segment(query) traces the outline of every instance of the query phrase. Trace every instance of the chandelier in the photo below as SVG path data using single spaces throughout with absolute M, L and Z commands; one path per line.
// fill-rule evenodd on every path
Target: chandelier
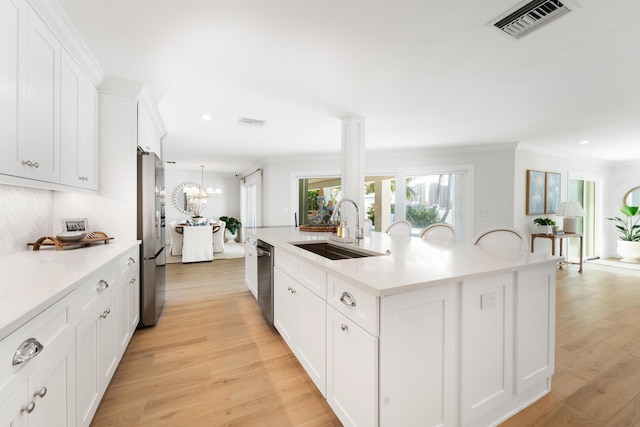
M 205 188 L 204 183 L 204 165 L 201 165 L 201 186 L 184 187 L 184 192 L 187 204 L 187 211 L 191 213 L 193 216 L 197 217 L 201 216 L 200 214 L 206 206 L 208 198 L 216 197 L 222 193 L 221 189 L 209 187 Z

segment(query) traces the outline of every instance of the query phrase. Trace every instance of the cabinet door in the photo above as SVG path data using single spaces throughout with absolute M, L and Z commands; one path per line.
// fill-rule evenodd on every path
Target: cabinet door
M 473 279 L 463 282 L 460 312 L 461 321 L 460 402 L 461 425 L 468 425 L 511 399 L 514 392 L 513 352 L 514 346 L 514 328 L 513 273 L 507 273 L 483 278 Z
M 55 183 L 60 183 L 60 141 L 59 126 L 60 78 L 59 80 L 61 46 L 53 34 L 39 18 L 35 12 L 29 8 L 28 13 L 26 56 L 25 72 L 19 72 L 23 80 L 19 84 L 19 109 L 18 113 L 19 129 L 16 163 L 19 169 L 19 176 Z
M 291 349 L 295 353 L 297 333 L 297 305 L 295 292 L 296 282 L 289 276 L 276 267 L 274 269 L 274 325 L 285 341 Z
M 326 396 L 326 302 L 301 285 L 297 285 L 294 290 L 297 297 L 297 328 L 296 351 L 298 359 L 325 398 Z
M 458 334 L 458 322 L 457 285 L 453 284 L 383 297 L 381 310 L 384 314 L 380 338 L 380 425 L 418 425 L 427 427 L 457 425 L 457 390 L 458 352 L 457 348 Z
M 26 12 L 28 7 L 23 0 L 0 0 L 0 52 L 2 52 L 2 61 L 0 61 L 0 82 L 2 82 L 2 96 L 0 96 L 0 142 L 2 140 L 3 154 L 0 158 L 0 173 L 15 174 L 20 172 L 22 166 L 19 161 L 18 142 L 18 118 L 19 92 L 18 88 L 19 74 L 23 69 L 25 61 L 19 62 L 22 57 L 26 36 Z
M 86 318 L 76 329 L 76 367 L 77 389 L 77 426 L 88 426 L 99 404 L 108 383 L 116 367 L 117 353 L 116 316 L 114 299 L 116 292 L 110 296 L 93 311 Z
M 327 401 L 342 423 L 347 426 L 376 426 L 378 421 L 378 340 L 356 324 L 329 306 L 327 312 Z
M 245 281 L 249 289 L 257 299 L 257 254 L 256 247 L 257 243 L 256 238 L 252 236 L 247 236 L 245 244 Z
M 97 91 L 73 59 L 63 49 L 61 67 L 61 183 L 78 187 L 92 189 L 97 189 L 98 179 L 97 169 L 98 157 L 98 152 L 96 128 L 97 102 Z
M 29 394 L 34 402 L 35 408 L 29 416 L 29 427 L 43 426 L 60 427 L 70 427 L 75 426 L 75 360 L 74 349 L 75 340 L 72 335 L 67 341 L 48 358 L 29 379 Z
M 26 410 L 31 401 L 28 396 L 27 383 L 25 382 L 5 401 L 0 403 L 0 426 L 5 427 L 28 427 L 28 414 Z M 33 406 L 33 410 L 35 410 L 35 406 Z
M 140 319 L 140 293 L 139 274 L 139 270 L 137 267 L 126 283 L 121 285 L 128 288 L 129 295 L 128 302 L 128 307 L 129 315 L 127 316 L 129 324 L 129 329 L 131 337 L 138 326 Z

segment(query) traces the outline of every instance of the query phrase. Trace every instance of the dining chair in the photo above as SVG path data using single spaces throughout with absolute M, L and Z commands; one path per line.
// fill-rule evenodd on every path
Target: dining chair
M 484 248 L 524 252 L 528 252 L 528 241 L 526 236 L 520 231 L 514 228 L 506 227 L 499 227 L 484 231 L 474 238 L 473 244 Z
M 451 244 L 455 243 L 455 230 L 453 226 L 449 224 L 445 223 L 434 223 L 426 227 L 419 233 L 419 237 L 427 241 L 438 243 Z
M 402 221 L 397 221 L 393 223 L 387 228 L 386 233 L 390 235 L 396 235 L 411 236 L 412 230 L 411 224 L 407 221 L 401 220 Z
M 183 239 L 183 235 L 176 230 L 177 221 L 174 221 L 169 224 L 170 226 L 170 236 L 171 240 L 170 249 L 170 255 L 175 256 L 182 256 Z
M 182 263 L 198 262 L 203 261 L 211 261 L 214 259 L 213 248 L 213 234 L 212 225 L 204 225 L 202 226 L 187 226 L 183 227 L 183 238 L 182 259 Z
M 214 254 L 217 253 L 224 253 L 224 236 L 226 225 L 226 221 L 218 220 L 215 224 L 220 226 L 219 230 L 213 233 L 213 250 Z

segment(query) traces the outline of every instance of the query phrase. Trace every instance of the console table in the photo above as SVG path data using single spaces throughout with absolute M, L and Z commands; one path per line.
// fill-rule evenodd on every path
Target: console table
M 563 239 L 568 238 L 579 238 L 580 243 L 579 258 L 579 272 L 582 272 L 583 254 L 583 234 L 579 233 L 550 234 L 540 234 L 536 233 L 531 235 L 531 252 L 534 252 L 534 242 L 536 238 L 545 238 L 551 240 L 552 248 L 551 254 L 555 255 L 555 246 L 556 239 L 559 240 L 559 256 L 563 256 Z

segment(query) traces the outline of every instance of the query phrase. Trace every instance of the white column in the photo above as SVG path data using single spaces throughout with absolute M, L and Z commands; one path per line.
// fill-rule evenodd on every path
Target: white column
M 360 216 L 359 221 L 361 225 L 365 218 L 364 205 L 364 175 L 365 153 L 365 119 L 361 117 L 351 116 L 342 120 L 342 144 L 341 159 L 342 197 L 352 199 L 357 203 L 360 210 Z M 352 231 L 352 236 L 355 232 L 356 220 L 356 213 L 354 208 L 349 204 L 343 204 L 341 208 L 341 213 L 349 219 L 349 225 Z

